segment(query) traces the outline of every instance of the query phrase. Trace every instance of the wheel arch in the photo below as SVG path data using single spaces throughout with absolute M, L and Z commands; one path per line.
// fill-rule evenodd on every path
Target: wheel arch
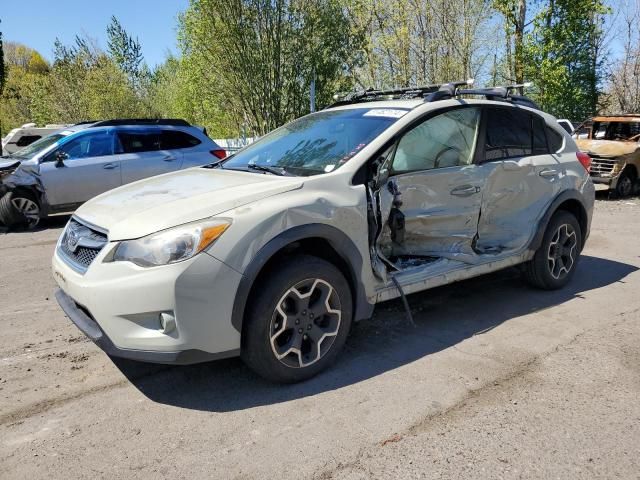
M 543 216 L 539 223 L 538 229 L 530 245 L 530 250 L 536 251 L 542 243 L 543 238 L 549 222 L 554 214 L 561 210 L 567 211 L 573 214 L 577 219 L 581 229 L 582 237 L 582 241 L 580 247 L 581 251 L 584 246 L 588 236 L 589 226 L 589 215 L 584 205 L 583 195 L 577 191 L 564 191 L 555 198 Z
M 353 320 L 358 320 L 369 318 L 373 312 L 374 306 L 367 301 L 364 285 L 361 278 L 362 265 L 365 260 L 354 243 L 346 234 L 334 227 L 323 224 L 308 224 L 295 227 L 279 234 L 264 245 L 253 258 L 244 272 L 234 300 L 231 323 L 241 333 L 247 304 L 253 291 L 268 272 L 289 255 L 296 253 L 304 253 L 318 257 L 328 261 L 333 264 L 342 272 L 350 286 L 353 300 Z

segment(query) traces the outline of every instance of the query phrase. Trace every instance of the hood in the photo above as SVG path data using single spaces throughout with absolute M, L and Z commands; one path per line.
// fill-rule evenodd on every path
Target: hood
M 165 229 L 217 215 L 229 210 L 281 193 L 300 188 L 303 183 L 302 177 L 282 177 L 264 174 L 206 168 L 195 168 L 174 173 L 166 174 L 136 182 L 114 189 L 87 202 L 75 212 L 78 217 L 97 226 L 109 230 L 109 240 L 121 240 L 138 238 Z
M 13 159 L 9 157 L 0 157 L 0 171 L 6 171 L 13 170 L 19 166 L 21 162 L 20 160 Z
M 596 156 L 616 157 L 630 154 L 636 151 L 639 146 L 636 142 L 611 141 L 607 140 L 592 140 L 578 139 L 576 142 L 580 150 Z

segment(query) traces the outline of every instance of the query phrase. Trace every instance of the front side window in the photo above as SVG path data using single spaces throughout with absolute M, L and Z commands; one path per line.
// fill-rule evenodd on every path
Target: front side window
M 222 164 L 222 168 L 248 170 L 252 167 L 272 167 L 285 170 L 288 174 L 304 176 L 308 176 L 331 172 L 347 162 L 361 150 L 408 111 L 404 109 L 355 108 L 351 109 L 323 111 L 303 117 L 277 129 L 234 155 Z
M 117 134 L 120 144 L 122 153 L 139 153 L 160 150 L 160 136 L 158 131 L 119 131 Z
M 467 165 L 473 162 L 480 117 L 480 109 L 475 107 L 452 110 L 428 119 L 412 129 L 404 135 L 398 144 L 393 163 L 393 171 L 397 173 Z
M 59 151 L 66 153 L 69 160 L 94 157 L 113 155 L 113 135 L 106 131 L 83 134 L 71 139 L 59 147 Z

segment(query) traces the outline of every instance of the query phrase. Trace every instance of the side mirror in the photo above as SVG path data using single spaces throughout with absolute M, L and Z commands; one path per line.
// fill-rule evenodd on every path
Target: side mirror
M 65 167 L 64 161 L 68 159 L 68 155 L 65 151 L 60 150 L 55 153 L 55 166 L 56 168 L 60 168 Z

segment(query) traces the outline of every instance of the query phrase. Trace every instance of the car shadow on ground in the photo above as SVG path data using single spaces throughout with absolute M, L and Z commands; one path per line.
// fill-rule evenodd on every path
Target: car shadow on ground
M 288 401 L 340 388 L 371 378 L 457 344 L 466 339 L 483 333 L 509 320 L 564 303 L 588 291 L 621 282 L 638 267 L 597 257 L 583 256 L 573 281 L 563 290 L 550 292 L 531 289 L 521 279 L 516 268 L 409 296 L 416 327 L 409 325 L 400 301 L 392 301 L 378 306 L 372 319 L 358 323 L 352 331 L 344 351 L 333 366 L 315 378 L 297 385 L 280 385 L 266 382 L 246 368 L 238 358 L 190 366 L 161 366 L 114 359 L 114 363 L 143 394 L 153 401 L 180 407 L 205 411 L 225 412 Z
M 28 228 L 22 225 L 17 225 L 10 228 L 5 227 L 1 222 L 0 225 L 0 233 L 33 233 L 51 229 L 63 228 L 69 220 L 70 215 L 65 214 L 63 215 L 57 215 L 41 219 L 35 228 Z

